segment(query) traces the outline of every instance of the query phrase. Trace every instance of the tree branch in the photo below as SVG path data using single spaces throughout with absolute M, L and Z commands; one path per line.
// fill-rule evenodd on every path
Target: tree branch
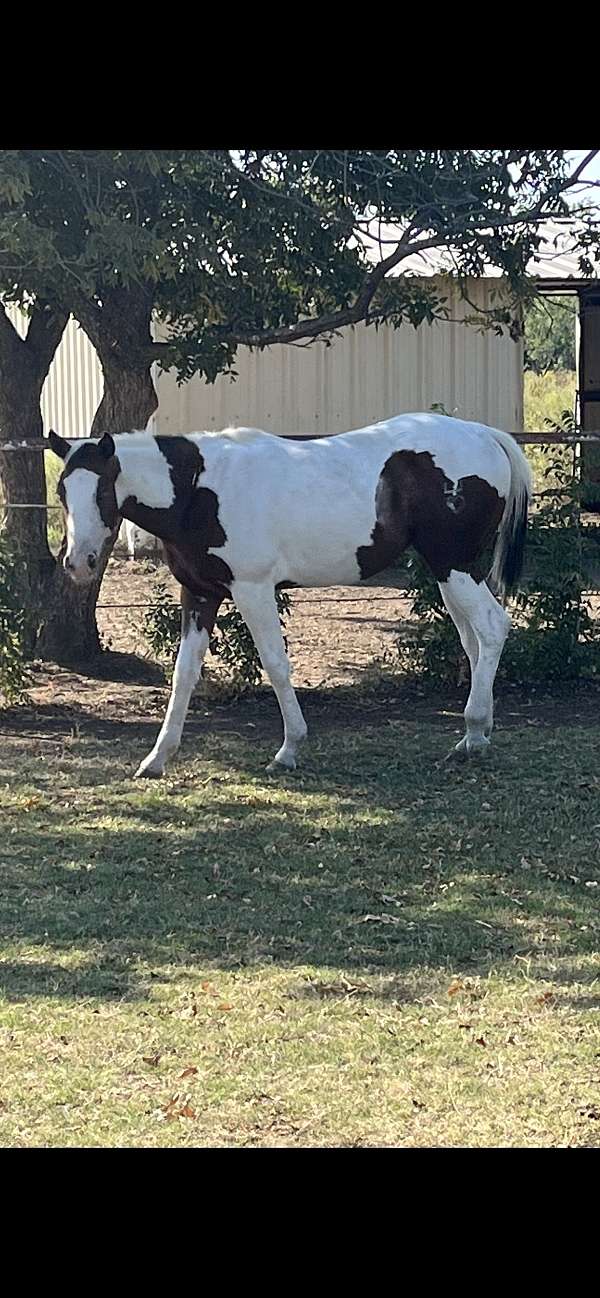
M 410 256 L 428 249 L 442 246 L 447 248 L 449 243 L 471 235 L 481 237 L 522 222 L 542 222 L 545 218 L 542 210 L 530 212 L 522 211 L 510 217 L 501 216 L 495 223 L 487 213 L 483 214 L 477 227 L 472 222 L 456 227 L 451 231 L 438 231 L 435 235 L 423 240 L 410 241 L 410 226 L 401 238 L 394 252 L 382 261 L 369 273 L 353 306 L 323 317 L 300 321 L 293 325 L 264 330 L 259 333 L 232 330 L 217 333 L 222 342 L 253 347 L 294 342 L 302 338 L 314 338 L 321 334 L 333 333 L 341 328 L 359 323 L 367 318 L 370 305 L 377 290 L 385 277 L 392 269 Z M 160 354 L 165 355 L 169 344 L 153 344 L 153 354 L 157 360 Z M 539 206 L 543 208 L 546 198 Z M 162 350 L 157 353 L 157 346 Z
M 64 309 L 52 306 L 37 298 L 31 312 L 29 327 L 25 341 L 27 349 L 33 353 L 37 362 L 45 377 L 61 339 L 69 317 L 69 312 Z
M 570 187 L 576 183 L 582 173 L 592 160 L 600 153 L 600 149 L 594 149 L 589 151 L 570 178 L 565 188 Z
M 12 323 L 5 308 L 4 304 L 0 301 L 0 345 L 9 355 L 16 356 L 21 354 L 20 349 L 25 345 L 23 340 L 15 327 Z

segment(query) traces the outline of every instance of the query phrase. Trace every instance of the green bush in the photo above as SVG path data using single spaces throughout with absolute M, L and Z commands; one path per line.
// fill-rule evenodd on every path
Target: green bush
M 524 431 L 529 432 L 542 432 L 546 429 L 565 429 L 573 423 L 577 380 L 576 371 L 554 370 L 544 374 L 526 372 L 524 376 Z M 567 448 L 535 445 L 526 447 L 525 452 L 533 470 L 536 491 L 559 484 L 572 463 L 572 452 Z
M 576 365 L 575 346 L 577 304 L 575 296 L 558 296 L 554 297 L 536 297 L 525 310 L 525 369 L 543 375 L 556 370 L 574 370 Z
M 235 605 L 229 604 L 218 616 L 210 645 L 210 651 L 225 668 L 229 679 L 237 692 L 259 684 L 262 677 L 262 668 L 259 656 L 249 631 Z M 151 606 L 144 618 L 144 633 L 152 652 L 172 670 L 180 639 L 181 613 L 164 581 L 159 581 Z M 283 628 L 291 610 L 290 599 L 286 592 L 276 591 L 276 602 Z
M 54 455 L 44 454 L 47 497 L 47 501 L 50 506 L 55 506 L 59 504 L 56 489 L 58 480 L 64 466 L 60 460 Z M 64 522 L 62 510 L 58 508 L 50 508 L 47 514 L 47 532 L 49 546 L 53 553 L 57 555 L 64 533 Z
M 14 559 L 10 548 L 0 533 L 0 702 L 5 705 L 23 702 L 29 677 L 24 660 L 21 640 L 24 617 L 24 611 L 19 604 L 14 576 Z
M 600 672 L 600 628 L 591 615 L 589 600 L 586 596 L 586 535 L 581 526 L 581 486 L 571 448 L 561 448 L 561 456 L 547 462 L 546 475 L 553 484 L 542 492 L 541 503 L 532 518 L 528 532 L 527 545 L 530 555 L 535 557 L 535 589 L 517 592 L 513 601 L 515 626 L 507 641 L 500 666 L 500 675 L 514 681 L 565 681 Z M 565 460 L 565 454 L 571 456 L 571 466 Z

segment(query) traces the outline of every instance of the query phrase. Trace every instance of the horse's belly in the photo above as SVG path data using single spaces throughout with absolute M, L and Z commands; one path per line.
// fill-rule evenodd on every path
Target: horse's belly
M 277 580 L 289 580 L 301 586 L 354 585 L 362 579 L 357 554 L 360 545 L 369 544 L 375 521 L 375 512 L 372 506 L 367 515 L 358 525 L 356 519 L 353 526 L 342 525 L 338 527 L 304 528 L 299 536 L 298 531 L 291 545 L 287 537 L 283 538 L 277 563 L 282 575 Z
M 288 580 L 299 586 L 310 587 L 316 587 L 332 585 L 339 585 L 344 586 L 358 584 L 361 579 L 360 569 L 355 554 L 349 553 L 344 555 L 331 556 L 327 562 L 322 561 L 318 555 L 314 555 L 302 562 L 297 561 L 283 565 L 288 575 L 278 580 L 284 581 Z

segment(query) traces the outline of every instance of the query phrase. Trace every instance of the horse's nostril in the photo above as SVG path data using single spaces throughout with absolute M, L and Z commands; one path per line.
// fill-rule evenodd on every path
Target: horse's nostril
M 96 554 L 92 553 L 88 555 L 87 561 L 89 568 L 92 570 L 96 567 Z

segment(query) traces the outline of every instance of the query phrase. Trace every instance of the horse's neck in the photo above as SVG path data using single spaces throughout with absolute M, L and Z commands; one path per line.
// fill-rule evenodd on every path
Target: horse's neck
M 175 492 L 169 464 L 154 439 L 126 440 L 118 445 L 117 454 L 120 465 L 120 471 L 115 483 L 117 504 L 123 516 L 128 520 L 150 531 L 155 530 L 149 525 L 150 521 L 157 525 L 155 535 L 163 536 L 163 522 L 169 532 L 169 520 L 173 513 L 173 506 L 178 505 L 178 512 L 185 507 L 185 502 Z

